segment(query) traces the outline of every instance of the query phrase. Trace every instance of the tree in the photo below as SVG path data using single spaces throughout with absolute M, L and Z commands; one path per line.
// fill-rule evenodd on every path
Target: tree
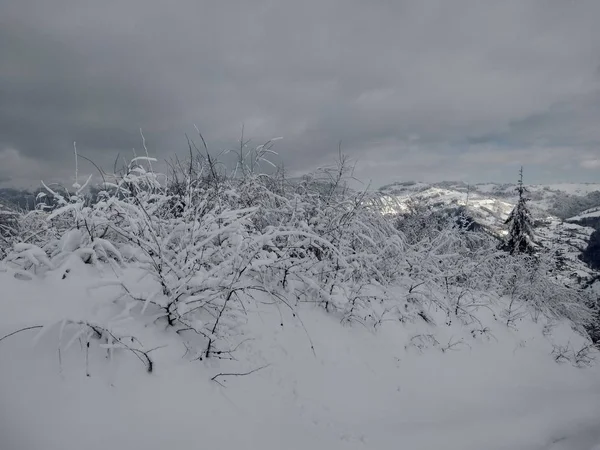
M 532 254 L 535 250 L 533 226 L 533 220 L 530 212 L 527 206 L 528 199 L 525 195 L 527 191 L 523 183 L 523 169 L 522 166 L 519 173 L 520 175 L 518 185 L 516 189 L 519 195 L 518 202 L 504 223 L 508 225 L 508 236 L 502 246 L 503 249 L 511 254 Z

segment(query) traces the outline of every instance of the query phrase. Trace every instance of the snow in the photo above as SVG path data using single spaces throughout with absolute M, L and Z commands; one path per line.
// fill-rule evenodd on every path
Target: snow
M 396 193 L 383 196 L 382 201 L 384 204 L 383 212 L 387 214 L 402 213 L 408 211 L 408 206 L 410 201 L 416 201 L 428 205 L 442 204 L 448 206 L 466 206 L 470 213 L 474 214 L 481 223 L 486 225 L 493 226 L 503 222 L 508 216 L 514 207 L 514 203 L 509 203 L 498 199 L 487 197 L 475 192 L 471 192 L 467 199 L 467 193 L 459 191 L 439 188 L 435 187 L 429 187 L 416 192 L 409 191 L 404 193 Z
M 467 204 L 467 184 L 459 182 L 443 182 L 444 189 L 434 184 L 416 183 L 398 183 L 382 188 L 384 193 L 382 209 L 386 214 L 407 213 L 410 200 L 427 205 L 452 207 L 465 206 L 469 215 L 478 223 L 485 226 L 498 237 L 504 237 L 508 234 L 504 223 L 512 210 L 517 198 L 513 185 L 508 184 L 484 183 L 470 186 L 469 198 Z M 572 223 L 587 218 L 600 216 L 599 208 L 593 208 L 565 221 L 549 214 L 545 209 L 550 207 L 555 201 L 555 194 L 560 193 L 575 195 L 583 195 L 600 189 L 600 184 L 566 183 L 560 184 L 527 186 L 528 190 L 537 195 L 536 199 L 528 202 L 537 220 L 544 222 L 543 226 L 535 229 L 536 239 L 546 248 L 559 249 L 568 260 L 570 273 L 586 277 L 590 276 L 590 270 L 578 257 L 587 246 L 594 229 Z
M 595 191 L 600 191 L 600 183 L 554 183 L 556 184 L 538 185 L 534 185 L 543 188 L 547 188 L 554 191 L 559 191 L 564 192 L 568 194 L 575 195 L 585 195 Z
M 583 196 L 595 191 L 600 191 L 600 183 L 551 183 L 549 184 L 540 184 L 528 185 L 527 188 L 532 192 L 559 192 L 570 195 Z M 474 188 L 478 191 L 484 193 L 501 193 L 513 195 L 514 187 L 516 187 L 512 184 L 483 183 L 474 184 Z
M 587 210 L 576 216 L 572 217 L 566 220 L 573 222 L 579 221 L 590 218 L 600 217 L 600 209 L 596 208 L 592 208 L 591 210 Z
M 245 171 L 243 178 L 207 179 L 190 175 L 183 192 L 174 193 L 159 181 L 151 166 L 132 164 L 97 203 L 50 191 L 58 207 L 19 218 L 23 226 L 11 228 L 0 266 L 0 449 L 95 450 L 187 448 L 326 449 L 590 449 L 600 441 L 600 365 L 593 364 L 600 354 L 581 332 L 589 314 L 583 306 L 587 298 L 567 277 L 578 270 L 575 250 L 585 243 L 587 229 L 550 220 L 539 236 L 564 247 L 567 269 L 554 273 L 555 257 L 547 251 L 536 260 L 498 252 L 496 241 L 485 233 L 471 233 L 418 212 L 395 222 L 380 214 L 378 196 L 349 190 L 327 170 L 292 187 Z M 389 187 L 391 206 L 405 204 L 414 195 L 431 207 L 466 203 L 465 185 L 398 184 Z M 495 227 L 512 209 L 511 204 L 471 191 L 468 205 L 478 221 Z
M 376 331 L 359 325 L 342 325 L 337 317 L 309 303 L 298 309 L 296 316 L 259 298 L 249 306 L 247 322 L 242 331 L 236 361 L 218 360 L 194 361 L 175 334 L 139 320 L 127 322 L 127 329 L 143 342 L 146 349 L 161 347 L 151 353 L 155 363 L 154 373 L 146 373 L 141 362 L 126 351 L 115 350 L 113 359 L 106 359 L 107 351 L 92 344 L 86 377 L 85 349 L 76 342 L 68 351 L 64 348 L 69 332 L 66 328 L 59 360 L 59 324 L 48 329 L 36 345 L 31 342 L 40 330 L 24 331 L 0 342 L 0 447 L 4 450 L 77 450 L 195 448 L 227 449 L 240 448 L 268 450 L 320 448 L 327 449 L 515 449 L 590 450 L 600 442 L 600 367 L 576 368 L 569 364 L 557 364 L 550 355 L 554 345 L 582 345 L 585 341 L 565 323 L 552 324 L 525 319 L 513 330 L 493 318 L 492 310 L 479 316 L 489 333 L 478 335 L 460 324 L 434 327 L 425 323 L 384 322 Z M 19 328 L 44 323 L 59 323 L 65 316 L 75 320 L 106 321 L 117 315 L 112 299 L 118 287 L 102 282 L 111 278 L 110 270 L 99 274 L 85 264 L 73 264 L 68 278 L 51 276 L 24 281 L 0 271 L 0 337 Z M 243 373 L 259 369 L 248 376 L 222 376 L 210 381 L 218 373 Z M 125 276 L 133 282 L 139 280 L 139 274 L 130 270 Z M 120 321 L 114 321 L 115 330 L 125 327 Z
M 382 187 L 381 190 L 391 196 L 401 197 L 420 196 L 429 197 L 429 193 L 436 191 L 447 197 L 451 201 L 464 202 L 468 190 L 470 199 L 474 198 L 496 200 L 512 204 L 516 202 L 517 196 L 514 184 L 482 183 L 469 185 L 463 182 L 446 182 L 429 184 L 418 182 L 407 182 L 405 183 L 395 183 Z M 531 205 L 541 210 L 551 209 L 557 201 L 565 196 L 584 197 L 589 194 L 600 190 L 600 183 L 556 183 L 550 184 L 527 185 L 527 189 L 532 196 Z

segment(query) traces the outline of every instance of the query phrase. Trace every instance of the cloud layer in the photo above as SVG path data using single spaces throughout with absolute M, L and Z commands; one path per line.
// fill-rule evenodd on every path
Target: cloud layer
M 600 5 L 596 0 L 569 2 L 564 0 L 448 1 L 268 0 L 178 1 L 134 0 L 23 0 L 0 3 L 0 179 L 23 185 L 44 177 L 68 177 L 74 140 L 82 153 L 104 165 L 141 144 L 138 130 L 142 127 L 152 151 L 160 157 L 185 149 L 185 136 L 197 124 L 215 151 L 234 146 L 244 123 L 246 135 L 257 142 L 276 136 L 285 136 L 278 146 L 282 160 L 291 171 L 301 172 L 334 160 L 340 139 L 344 150 L 358 160 L 358 175 L 377 185 L 397 179 L 448 179 L 513 181 L 515 166 L 526 164 L 533 182 L 564 180 L 600 182 L 600 29 L 596 26 Z

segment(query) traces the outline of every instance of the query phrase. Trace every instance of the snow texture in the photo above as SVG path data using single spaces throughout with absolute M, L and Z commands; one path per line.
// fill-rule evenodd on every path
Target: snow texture
M 569 364 L 558 364 L 549 356 L 555 344 L 578 346 L 584 342 L 566 323 L 525 323 L 515 331 L 493 319 L 492 314 L 482 317 L 488 330 L 484 336 L 468 332 L 463 326 L 435 327 L 425 324 L 386 323 L 376 332 L 354 325 L 344 326 L 321 309 L 309 305 L 298 311 L 307 332 L 291 313 L 257 302 L 250 312 L 242 334 L 253 338 L 240 346 L 236 363 L 223 360 L 193 361 L 175 337 L 152 327 L 128 322 L 127 327 L 148 347 L 165 346 L 152 352 L 157 370 L 147 375 L 138 360 L 123 353 L 107 360 L 105 350 L 91 346 L 86 377 L 85 350 L 77 343 L 57 354 L 61 320 L 65 317 L 91 321 L 113 320 L 115 332 L 125 325 L 114 320 L 109 286 L 89 290 L 100 283 L 87 267 L 79 265 L 69 279 L 20 280 L 1 272 L 0 334 L 41 322 L 58 323 L 32 345 L 39 330 L 24 331 L 0 343 L 1 448 L 8 450 L 77 450 L 193 448 L 245 448 L 269 450 L 318 448 L 337 449 L 552 449 L 591 450 L 600 440 L 600 368 L 576 368 Z M 211 381 L 217 373 L 249 371 L 265 367 L 248 376 L 223 376 Z M 131 272 L 127 276 L 137 280 L 137 273 Z

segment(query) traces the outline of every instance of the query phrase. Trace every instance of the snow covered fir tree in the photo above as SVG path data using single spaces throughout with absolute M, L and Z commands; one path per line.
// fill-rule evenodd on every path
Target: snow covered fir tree
M 516 205 L 509 215 L 505 222 L 508 227 L 508 234 L 506 239 L 502 246 L 502 248 L 512 254 L 533 254 L 535 250 L 534 234 L 533 227 L 533 220 L 527 204 L 529 199 L 526 196 L 527 190 L 524 185 L 523 180 L 523 167 L 520 168 L 518 184 L 515 189 L 518 194 L 518 200 Z

